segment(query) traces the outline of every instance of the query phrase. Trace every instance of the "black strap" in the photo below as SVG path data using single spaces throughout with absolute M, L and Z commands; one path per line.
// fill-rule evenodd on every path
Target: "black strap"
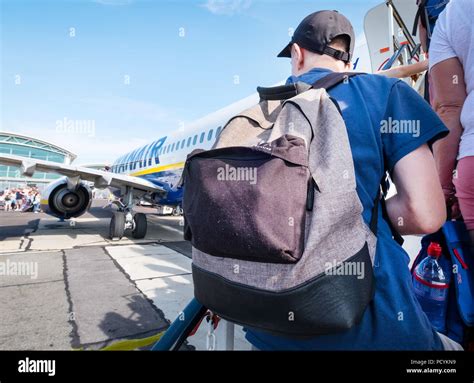
M 271 87 L 257 87 L 257 91 L 260 97 L 260 101 L 281 101 L 289 99 L 310 89 L 311 89 L 311 86 L 305 83 L 301 82 L 286 85 Z
M 401 246 L 403 245 L 404 241 L 403 237 L 400 235 L 391 222 L 387 211 L 385 198 L 382 198 L 381 200 L 382 214 L 386 221 L 391 231 L 392 236 L 395 241 Z
M 338 50 L 329 46 L 327 46 L 324 48 L 322 53 L 330 56 L 336 58 L 334 59 L 340 60 L 347 63 L 350 61 L 350 55 L 349 53 L 344 51 Z
M 385 220 L 390 228 L 393 239 L 401 246 L 403 245 L 404 241 L 403 237 L 400 235 L 393 225 L 389 217 L 386 206 L 386 202 L 385 198 L 387 194 L 388 190 L 389 181 L 388 180 L 388 174 L 389 173 L 385 172 L 380 183 L 379 193 L 377 198 L 381 207 L 382 212 L 382 216 Z M 378 214 L 378 205 L 377 207 L 377 216 Z M 371 223 L 374 219 L 373 215 Z M 374 211 L 376 209 L 374 205 Z
M 260 100 L 262 101 L 281 100 L 285 100 L 293 97 L 297 95 L 297 89 L 296 84 L 290 84 L 286 85 L 271 87 L 257 87 L 257 90 L 260 96 Z
M 420 0 L 418 4 L 418 9 L 415 16 L 413 28 L 412 33 L 413 36 L 416 36 L 418 27 L 418 22 L 421 20 L 422 25 L 426 28 L 426 14 L 425 12 L 426 0 Z
M 364 74 L 360 72 L 333 72 L 320 79 L 314 83 L 313 82 L 312 88 L 317 89 L 323 88 L 326 90 L 328 90 L 352 77 L 362 74 Z
M 384 198 L 382 193 L 379 187 L 379 191 L 376 198 L 374 202 L 374 206 L 372 210 L 372 215 L 370 223 L 370 229 L 376 237 L 377 235 L 378 219 L 378 215 L 379 205 L 381 201 Z
M 280 101 L 289 99 L 312 88 L 317 89 L 323 88 L 328 90 L 349 78 L 364 73 L 356 72 L 334 72 L 325 76 L 311 85 L 301 82 L 285 85 L 273 87 L 256 87 L 260 97 L 260 101 L 274 101 L 278 100 Z

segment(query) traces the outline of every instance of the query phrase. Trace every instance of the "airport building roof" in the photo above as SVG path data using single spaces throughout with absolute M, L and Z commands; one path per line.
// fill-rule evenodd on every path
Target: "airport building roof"
M 63 155 L 65 159 L 69 163 L 76 159 L 77 155 L 67 150 L 52 143 L 41 140 L 36 138 L 15 133 L 11 132 L 6 132 L 0 131 L 0 144 L 4 143 L 8 144 L 12 144 L 16 146 L 21 146 L 30 148 L 34 149 L 34 148 L 43 150 L 48 151 L 54 153 Z

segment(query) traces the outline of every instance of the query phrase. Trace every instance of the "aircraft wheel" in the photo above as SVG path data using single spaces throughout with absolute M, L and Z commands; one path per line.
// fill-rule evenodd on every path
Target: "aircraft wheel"
M 138 213 L 134 215 L 134 218 L 135 228 L 132 232 L 132 237 L 136 239 L 141 239 L 145 237 L 147 232 L 147 222 L 146 215 L 142 213 Z
M 178 216 L 182 215 L 182 211 L 183 211 L 181 207 L 179 206 L 177 206 L 173 208 L 172 213 L 173 216 Z
M 125 214 L 122 212 L 114 212 L 110 222 L 109 231 L 109 238 L 112 239 L 116 238 L 120 239 L 123 237 L 125 229 Z

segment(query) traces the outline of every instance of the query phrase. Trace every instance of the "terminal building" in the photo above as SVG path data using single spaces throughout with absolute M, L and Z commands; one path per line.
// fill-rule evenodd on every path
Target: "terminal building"
M 76 155 L 65 149 L 53 144 L 31 137 L 9 132 L 0 132 L 0 153 L 16 155 L 34 159 L 45 160 L 65 164 L 69 164 L 76 159 Z M 32 177 L 25 177 L 20 174 L 19 168 L 0 165 L 0 192 L 7 188 L 13 188 L 29 186 L 36 186 L 41 190 L 52 181 L 60 177 L 58 174 L 36 172 Z

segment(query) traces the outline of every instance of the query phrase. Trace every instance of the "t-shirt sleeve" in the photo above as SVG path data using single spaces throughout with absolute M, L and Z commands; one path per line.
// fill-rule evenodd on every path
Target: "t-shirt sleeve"
M 431 145 L 437 140 L 446 136 L 449 131 L 427 102 L 415 91 L 403 81 L 397 81 L 391 88 L 387 103 L 384 119 L 381 121 L 380 128 L 384 157 L 387 170 L 392 171 L 396 163 L 402 158 L 426 143 Z
M 447 8 L 440 14 L 435 26 L 429 49 L 429 65 L 430 71 L 433 66 L 439 63 L 446 60 L 457 56 L 453 48 L 452 39 L 452 34 L 451 21 L 457 10 L 455 9 L 450 9 L 452 4 L 448 4 Z

